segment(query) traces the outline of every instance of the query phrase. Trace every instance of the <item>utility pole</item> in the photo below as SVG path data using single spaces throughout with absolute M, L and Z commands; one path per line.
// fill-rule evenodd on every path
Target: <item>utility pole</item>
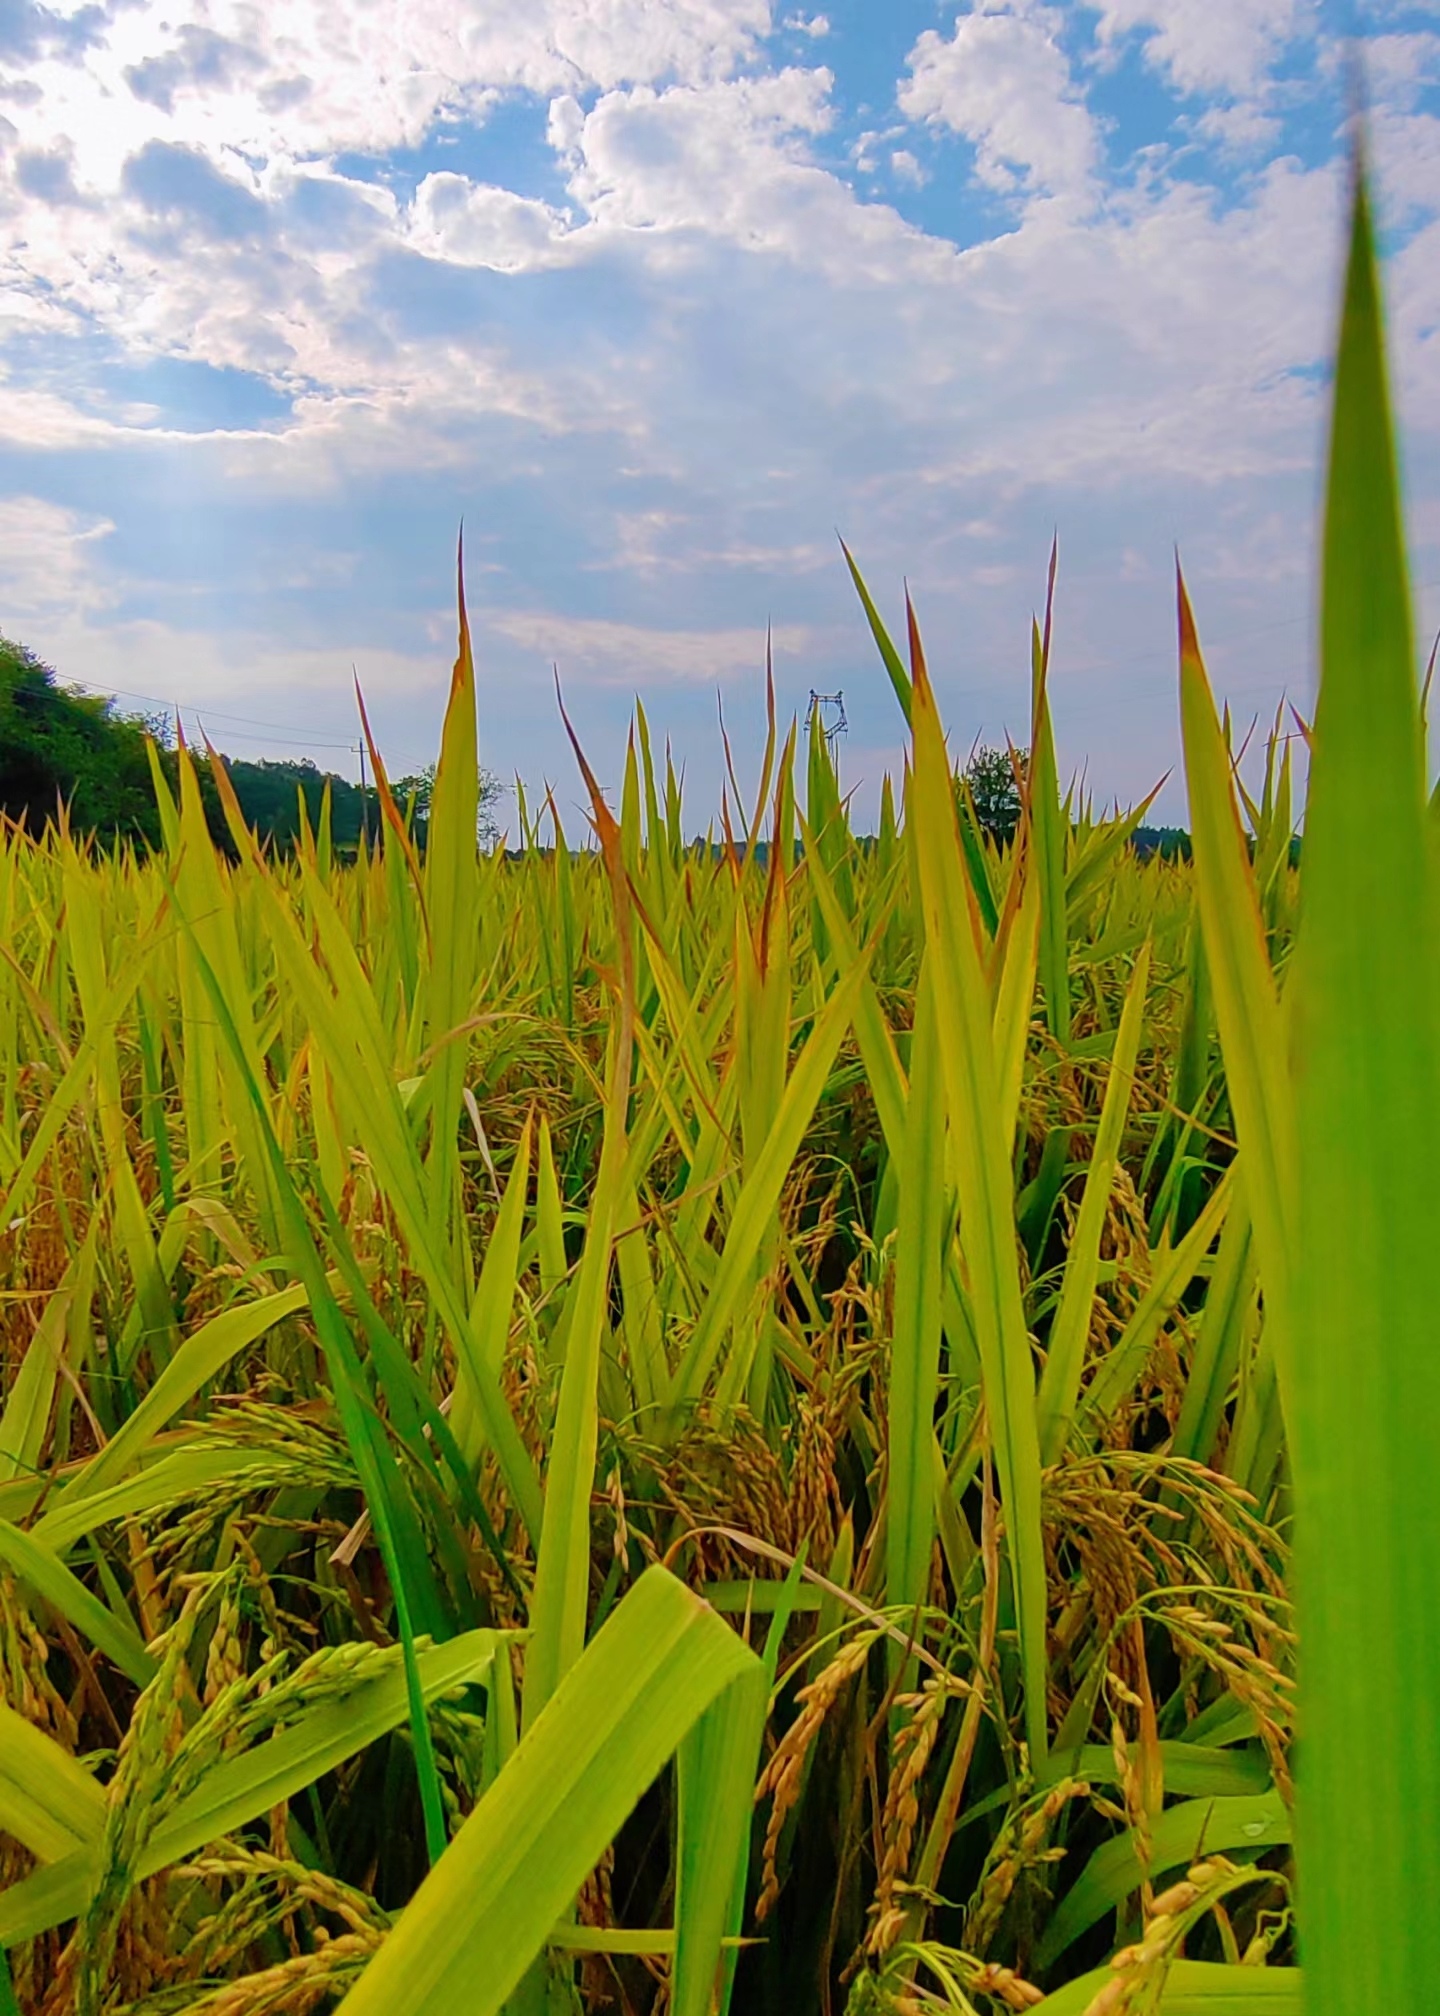
M 361 821 L 361 843 L 368 848 L 368 823 L 366 769 L 366 745 L 362 740 L 352 747 L 359 759 L 361 799 L 360 817 Z

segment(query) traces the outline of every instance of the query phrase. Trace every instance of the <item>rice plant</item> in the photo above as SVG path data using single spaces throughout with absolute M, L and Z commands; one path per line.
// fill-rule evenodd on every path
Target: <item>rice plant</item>
M 351 862 L 304 815 L 294 855 L 268 854 L 246 829 L 218 756 L 180 751 L 178 793 L 155 767 L 164 849 L 100 853 L 68 828 L 0 834 L 0 1667 L 0 2002 L 34 2015 L 563 2012 L 1270 2012 L 1310 2011 L 1422 2007 L 1432 1972 L 1437 1745 L 1424 1703 L 1437 1662 L 1427 1457 L 1440 1414 L 1428 1334 L 1428 1150 L 1440 1114 L 1431 840 L 1368 211 L 1358 182 L 1331 448 L 1323 660 L 1302 871 L 1294 867 L 1292 743 L 1275 725 L 1258 796 L 1241 785 L 1182 585 L 1179 675 L 1195 864 L 1136 856 L 1136 825 L 1061 789 L 1047 695 L 1056 567 L 1032 641 L 1030 752 L 1012 841 L 984 830 L 948 749 L 914 611 L 900 650 L 850 565 L 911 743 L 873 835 L 856 834 L 819 721 L 769 729 L 759 776 L 691 843 L 677 773 L 637 705 L 617 814 L 577 746 L 596 846 L 519 793 L 515 846 L 476 853 L 476 684 L 461 584 L 458 658 L 422 849 L 372 744 L 385 830 Z M 229 814 L 231 854 L 212 846 L 198 789 L 207 762 Z

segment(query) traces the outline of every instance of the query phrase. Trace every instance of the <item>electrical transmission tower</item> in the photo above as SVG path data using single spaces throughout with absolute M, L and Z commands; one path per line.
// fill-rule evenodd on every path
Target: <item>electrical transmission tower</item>
M 810 703 L 812 715 L 818 715 L 822 732 L 825 737 L 838 780 L 839 767 L 838 754 L 838 739 L 848 733 L 848 722 L 844 705 L 843 690 L 832 693 L 822 693 L 810 689 Z

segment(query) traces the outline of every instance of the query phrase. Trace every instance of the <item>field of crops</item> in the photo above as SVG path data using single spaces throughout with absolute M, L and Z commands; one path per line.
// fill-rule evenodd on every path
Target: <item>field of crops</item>
M 341 863 L 323 824 L 286 860 L 265 857 L 232 809 L 233 857 L 211 846 L 190 757 L 162 796 L 163 854 L 101 856 L 64 832 L 0 840 L 0 1943 L 0 2010 L 381 2016 L 926 2011 L 1281 2016 L 1313 2012 L 1426 2007 L 1440 1872 L 1440 1742 L 1426 1694 L 1440 1668 L 1433 1468 L 1440 1395 L 1430 1302 L 1440 1051 L 1423 744 L 1368 227 L 1360 203 L 1340 350 L 1304 867 L 1292 865 L 1294 739 L 1272 738 L 1254 799 L 1238 787 L 1182 589 L 1180 695 L 1195 863 L 1137 859 L 1133 827 L 1061 795 L 1046 698 L 1050 606 L 1034 635 L 1032 751 L 1016 842 L 997 848 L 958 787 L 915 626 L 900 653 L 859 591 L 912 741 L 874 836 L 855 835 L 819 728 L 778 735 L 704 847 L 687 844 L 677 779 L 639 714 L 613 812 L 587 769 L 596 845 L 521 801 L 519 848 L 476 854 L 476 686 L 464 622 L 423 859 L 389 798 L 383 843 Z

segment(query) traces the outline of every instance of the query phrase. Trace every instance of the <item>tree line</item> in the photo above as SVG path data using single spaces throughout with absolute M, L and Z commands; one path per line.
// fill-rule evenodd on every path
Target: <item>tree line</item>
M 25 646 L 0 636 L 0 813 L 36 836 L 65 809 L 72 830 L 107 843 L 122 841 L 159 848 L 162 839 L 147 743 L 153 743 L 162 770 L 174 788 L 179 771 L 168 717 L 125 713 L 111 700 L 61 685 L 53 669 Z M 312 830 L 317 828 L 328 789 L 332 844 L 342 853 L 356 850 L 363 832 L 375 836 L 379 814 L 378 794 L 302 759 L 227 759 L 224 764 L 247 824 L 276 847 L 287 850 L 299 838 L 301 798 Z M 391 782 L 398 804 L 410 808 L 416 834 L 423 840 L 434 781 L 434 766 Z M 217 845 L 228 851 L 231 841 L 209 764 L 196 766 L 208 824 Z M 481 773 L 480 840 L 493 840 L 500 781 L 487 771 Z

